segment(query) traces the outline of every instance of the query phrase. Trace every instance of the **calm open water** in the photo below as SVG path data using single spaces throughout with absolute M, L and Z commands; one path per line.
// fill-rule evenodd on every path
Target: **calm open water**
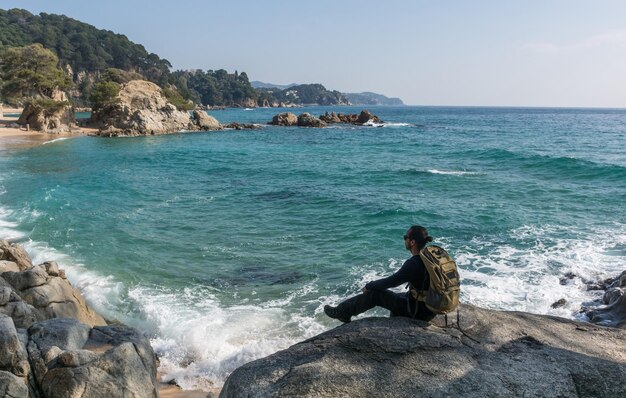
M 558 279 L 567 271 L 591 279 L 615 275 L 626 267 L 626 110 L 411 107 L 369 108 L 387 123 L 380 127 L 334 126 L 323 130 L 266 126 L 256 131 L 230 131 L 114 139 L 85 137 L 61 140 L 29 149 L 0 149 L 0 236 L 20 239 L 37 261 L 56 259 L 99 312 L 146 331 L 161 359 L 161 371 L 185 388 L 219 386 L 236 367 L 338 325 L 322 314 L 323 304 L 336 302 L 357 292 L 368 281 L 395 271 L 408 256 L 401 237 L 410 224 L 423 224 L 458 260 L 463 280 L 463 301 L 488 307 L 576 317 L 581 304 L 597 297 L 597 292 L 587 292 L 580 278 L 562 286 Z M 211 113 L 219 120 L 266 123 L 279 109 L 222 110 Z M 305 108 L 316 116 L 325 111 L 358 112 L 361 108 Z M 554 310 L 549 304 L 566 297 L 567 306 Z

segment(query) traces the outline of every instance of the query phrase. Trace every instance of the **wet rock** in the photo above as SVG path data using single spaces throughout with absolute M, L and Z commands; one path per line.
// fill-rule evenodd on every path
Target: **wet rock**
M 552 308 L 554 309 L 562 307 L 567 303 L 567 300 L 563 298 L 560 299 L 552 304 L 551 307 Z
M 377 116 L 373 114 L 367 110 L 363 110 L 359 115 L 356 120 L 357 125 L 358 124 L 375 123 L 382 123 L 382 120 Z

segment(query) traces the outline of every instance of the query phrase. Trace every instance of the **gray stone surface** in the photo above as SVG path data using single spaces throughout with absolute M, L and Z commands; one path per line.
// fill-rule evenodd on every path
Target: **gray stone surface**
M 29 397 L 29 390 L 23 379 L 20 378 L 14 375 L 9 372 L 4 371 L 0 371 L 0 397 L 9 398 L 20 398 Z
M 65 275 L 55 262 L 49 262 L 22 270 L 13 257 L 0 263 L 0 381 L 0 397 L 27 397 L 31 398 L 50 397 L 125 397 L 132 398 L 157 397 L 156 358 L 147 338 L 134 329 L 122 325 L 106 326 L 103 318 L 86 305 L 81 294 L 64 279 Z M 19 245 L 3 244 L 2 257 L 6 257 L 11 253 L 25 253 L 22 262 L 31 260 Z
M 441 319 L 437 319 L 438 326 L 403 318 L 368 318 L 343 325 L 270 356 L 244 365 L 230 375 L 219 397 L 522 397 L 626 397 L 626 330 L 608 328 L 552 317 L 516 312 L 498 312 L 462 304 L 461 311 L 462 330 L 441 327 Z

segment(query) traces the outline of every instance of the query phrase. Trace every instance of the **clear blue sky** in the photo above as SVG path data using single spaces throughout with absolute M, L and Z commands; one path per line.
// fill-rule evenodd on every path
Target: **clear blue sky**
M 270 1 L 152 1 L 0 0 L 0 9 L 23 8 L 33 12 L 64 14 L 87 23 L 122 34 L 171 62 L 175 68 L 225 69 L 247 72 L 250 79 L 274 83 L 317 83 L 345 92 L 371 91 L 402 98 L 407 104 L 428 105 L 564 106 L 626 107 L 626 1 L 535 0 L 517 1 L 432 1 L 404 0 L 370 1 L 366 0 Z

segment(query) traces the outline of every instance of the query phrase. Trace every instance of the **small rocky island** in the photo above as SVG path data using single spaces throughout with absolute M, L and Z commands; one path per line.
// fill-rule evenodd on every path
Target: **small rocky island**
M 381 119 L 367 110 L 363 110 L 360 114 L 355 114 L 331 113 L 327 112 L 318 118 L 306 112 L 297 116 L 290 112 L 285 112 L 275 115 L 268 125 L 285 126 L 314 127 L 325 127 L 331 124 L 336 124 L 340 123 L 357 125 L 378 124 L 384 123 Z

